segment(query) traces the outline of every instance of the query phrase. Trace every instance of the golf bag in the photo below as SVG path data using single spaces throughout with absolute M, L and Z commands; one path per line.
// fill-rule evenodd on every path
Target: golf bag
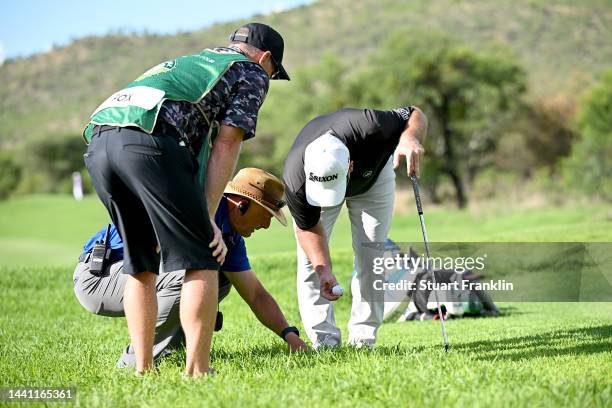
M 429 271 L 423 269 L 415 270 L 408 268 L 398 268 L 385 271 L 385 282 L 397 283 L 401 281 L 412 282 L 413 290 L 397 291 L 385 295 L 384 321 L 430 320 L 439 318 L 433 291 L 423 287 L 423 282 L 432 282 L 432 273 L 435 273 L 435 280 L 437 284 L 445 284 L 464 281 L 477 282 L 484 277 L 470 271 L 460 272 L 446 269 Z M 438 291 L 439 298 L 445 319 L 452 317 L 456 318 L 465 316 L 482 317 L 499 315 L 499 310 L 493 302 L 489 294 L 481 290 L 467 290 L 460 290 Z M 398 245 L 388 238 L 385 244 L 385 257 L 403 256 Z M 408 250 L 409 258 L 416 260 L 418 256 L 410 247 Z

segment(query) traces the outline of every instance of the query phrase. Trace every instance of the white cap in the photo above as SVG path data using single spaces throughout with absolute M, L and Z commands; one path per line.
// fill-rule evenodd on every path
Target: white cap
M 304 168 L 306 177 L 305 188 L 307 201 L 310 205 L 322 207 L 326 207 L 335 206 L 341 204 L 345 197 L 350 158 L 349 150 L 339 139 L 328 132 L 316 139 L 307 146 L 305 150 L 304 161 Z

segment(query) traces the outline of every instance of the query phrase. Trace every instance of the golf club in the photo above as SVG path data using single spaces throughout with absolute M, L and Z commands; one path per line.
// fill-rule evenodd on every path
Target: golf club
M 429 265 L 430 253 L 427 236 L 425 225 L 424 218 L 416 174 L 413 172 L 410 176 L 414 192 L 416 204 L 420 220 L 423 235 L 427 258 L 425 265 L 427 271 L 429 272 Z M 444 317 L 441 311 L 441 308 L 436 288 L 435 272 L 431 271 L 431 274 L 434 287 L 434 294 L 437 306 L 438 314 L 440 319 L 444 344 L 445 348 L 445 352 L 448 352 L 449 345 L 445 328 Z

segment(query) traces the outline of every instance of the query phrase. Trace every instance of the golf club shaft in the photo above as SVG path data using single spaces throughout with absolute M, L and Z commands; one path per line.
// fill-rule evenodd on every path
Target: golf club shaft
M 426 270 L 429 272 L 429 259 L 431 258 L 427 235 L 419 190 L 416 175 L 413 173 L 410 177 L 413 187 L 417 209 L 420 219 L 427 259 L 425 263 Z M 441 324 L 444 344 L 446 353 L 448 351 L 449 345 L 445 328 L 444 317 L 442 313 L 437 291 L 436 286 L 435 273 L 431 270 L 431 274 L 434 287 L 434 294 L 437 306 L 438 314 Z

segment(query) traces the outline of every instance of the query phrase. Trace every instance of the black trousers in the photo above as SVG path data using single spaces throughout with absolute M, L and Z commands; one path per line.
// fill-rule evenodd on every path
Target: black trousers
M 95 128 L 92 140 L 84 157 L 86 166 L 92 178 L 94 187 L 114 223 L 118 228 L 124 243 L 124 258 L 123 273 L 133 274 L 146 271 L 158 273 L 160 262 L 164 271 L 199 269 L 218 269 L 219 265 L 214 258 L 209 247 L 213 235 L 204 194 L 204 187 L 197 179 L 197 163 L 187 148 L 180 145 L 174 136 L 157 132 L 150 135 L 137 129 L 103 126 Z M 161 249 L 160 255 L 156 251 L 158 243 Z

